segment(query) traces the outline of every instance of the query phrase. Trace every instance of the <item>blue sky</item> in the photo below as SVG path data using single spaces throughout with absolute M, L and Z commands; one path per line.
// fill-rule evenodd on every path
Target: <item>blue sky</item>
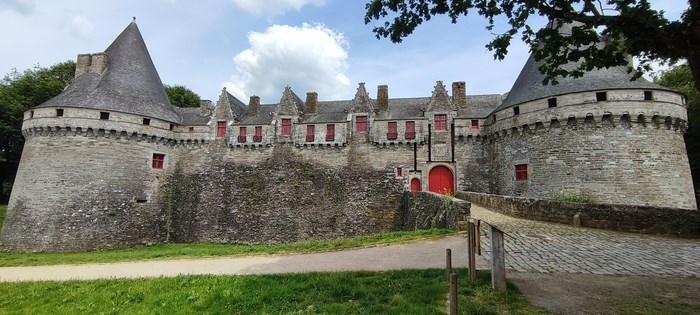
M 528 56 L 528 49 L 521 42 L 514 42 L 505 61 L 495 61 L 485 46 L 493 35 L 484 29 L 486 21 L 475 13 L 453 25 L 443 16 L 424 24 L 401 44 L 393 44 L 388 39 L 377 40 L 371 31 L 372 25 L 364 25 L 365 1 L 349 0 L 148 0 L 99 1 L 95 0 L 0 0 L 0 73 L 8 73 L 14 68 L 21 70 L 37 65 L 46 66 L 76 58 L 77 54 L 103 51 L 128 24 L 134 15 L 163 82 L 187 86 L 205 99 L 216 100 L 223 87 L 247 104 L 249 95 L 259 95 L 263 103 L 278 102 L 285 86 L 289 85 L 300 97 L 309 91 L 317 91 L 321 100 L 352 98 L 359 82 L 365 82 L 370 95 L 376 97 L 376 85 L 388 84 L 390 97 L 429 96 L 437 80 L 442 80 L 449 89 L 452 81 L 466 81 L 468 94 L 507 93 Z M 676 20 L 687 4 L 679 0 L 652 0 L 652 6 L 666 11 L 669 18 Z M 546 22 L 541 17 L 531 20 L 531 26 L 540 27 Z

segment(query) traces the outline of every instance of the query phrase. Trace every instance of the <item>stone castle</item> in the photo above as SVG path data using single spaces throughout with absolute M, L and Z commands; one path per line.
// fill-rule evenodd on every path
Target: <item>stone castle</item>
M 288 86 L 277 103 L 265 104 L 255 95 L 245 104 L 224 90 L 215 105 L 204 100 L 199 108 L 178 108 L 171 105 L 136 24 L 132 22 L 103 53 L 78 55 L 75 79 L 60 95 L 24 113 L 22 132 L 26 140 L 0 240 L 6 247 L 18 250 L 76 250 L 165 242 L 223 242 L 268 243 L 320 237 L 336 237 L 396 229 L 405 214 L 400 208 L 403 190 L 450 193 L 456 190 L 547 199 L 563 192 L 592 195 L 600 203 L 697 208 L 683 136 L 687 121 L 684 95 L 641 79 L 631 82 L 626 67 L 592 70 L 580 78 L 561 78 L 558 85 L 543 85 L 537 63 L 531 55 L 508 94 L 468 95 L 465 82 L 452 83 L 450 92 L 439 80 L 428 97 L 390 98 L 387 85 L 379 85 L 373 98 L 361 82 L 352 100 L 320 101 L 316 92 L 307 92 L 303 100 Z

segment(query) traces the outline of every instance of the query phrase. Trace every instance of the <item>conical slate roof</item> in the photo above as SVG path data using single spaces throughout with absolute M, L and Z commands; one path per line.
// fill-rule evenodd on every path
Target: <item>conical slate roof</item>
M 632 74 L 627 73 L 627 67 L 621 66 L 604 69 L 595 69 L 585 73 L 582 77 L 576 78 L 569 77 L 563 78 L 557 78 L 558 84 L 554 85 L 550 84 L 546 85 L 542 83 L 545 76 L 538 69 L 542 62 L 536 62 L 533 55 L 531 54 L 503 103 L 498 107 L 496 111 L 527 102 L 539 99 L 552 97 L 565 94 L 599 90 L 622 89 L 667 89 L 656 84 L 649 82 L 642 77 L 631 82 Z M 572 24 L 565 24 L 558 30 L 565 34 L 570 33 Z M 578 63 L 571 63 L 563 66 L 564 69 L 574 69 L 578 67 Z M 553 23 L 551 21 L 547 27 L 552 27 Z
M 86 108 L 127 113 L 164 120 L 169 122 L 180 123 L 180 118 L 173 105 L 170 104 L 162 83 L 153 63 L 141 34 L 135 22 L 131 22 L 126 28 L 105 51 L 107 58 L 107 68 L 100 74 L 89 72 L 79 76 L 58 96 L 37 107 L 69 107 Z

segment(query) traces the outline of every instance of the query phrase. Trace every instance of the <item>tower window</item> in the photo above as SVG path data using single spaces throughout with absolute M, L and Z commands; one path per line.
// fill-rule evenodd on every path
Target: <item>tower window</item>
M 152 163 L 152 168 L 155 169 L 163 169 L 164 167 L 165 155 L 163 154 L 155 153 L 153 154 Z
M 100 112 L 100 119 L 103 120 L 109 120 L 110 114 L 109 112 Z
M 653 95 L 652 91 L 644 91 L 644 99 L 645 101 L 649 101 L 653 100 Z
M 142 120 L 143 125 L 150 125 L 151 120 L 147 118 L 143 118 L 143 122 Z
M 356 132 L 360 133 L 367 132 L 367 116 L 357 116 L 356 119 Z
M 548 107 L 551 108 L 557 107 L 557 98 L 549 98 L 548 101 Z
M 515 115 L 519 115 L 520 113 L 519 107 L 518 106 L 514 106 L 516 107 L 513 107 L 513 114 Z
M 439 115 L 435 115 L 434 117 L 434 121 L 435 125 L 434 126 L 434 130 L 438 131 L 441 130 L 447 130 L 447 116 L 443 114 Z
M 64 110 L 62 109 L 56 109 L 56 116 L 58 117 L 62 117 L 64 114 Z
M 607 92 L 596 92 L 596 101 L 599 102 L 603 101 L 607 101 Z
M 520 165 L 515 165 L 515 180 L 518 181 L 527 181 L 528 179 L 527 164 L 518 164 Z

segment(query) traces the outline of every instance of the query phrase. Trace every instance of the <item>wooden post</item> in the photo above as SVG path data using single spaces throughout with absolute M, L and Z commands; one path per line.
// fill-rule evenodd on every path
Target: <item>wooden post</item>
M 477 219 L 476 222 L 476 238 L 475 236 L 476 242 L 476 246 L 475 244 L 476 250 L 476 254 L 480 256 L 481 256 L 481 250 L 480 243 L 481 245 L 480 238 L 480 224 L 481 220 Z
M 493 290 L 502 291 L 506 289 L 506 271 L 505 266 L 504 243 L 504 235 L 502 231 L 491 225 L 491 246 L 492 266 L 491 273 Z
M 476 275 L 476 270 L 475 251 L 474 247 L 475 241 L 474 242 L 475 234 L 475 227 L 473 219 L 469 219 L 468 224 L 468 260 L 469 276 L 470 280 L 474 280 Z
M 449 283 L 450 279 L 450 277 L 452 273 L 452 260 L 451 249 L 446 249 L 446 279 Z
M 458 313 L 457 294 L 457 275 L 453 273 L 453 274 L 450 275 L 450 290 L 449 299 L 450 303 L 449 308 L 450 308 L 449 313 L 451 315 L 455 315 Z

